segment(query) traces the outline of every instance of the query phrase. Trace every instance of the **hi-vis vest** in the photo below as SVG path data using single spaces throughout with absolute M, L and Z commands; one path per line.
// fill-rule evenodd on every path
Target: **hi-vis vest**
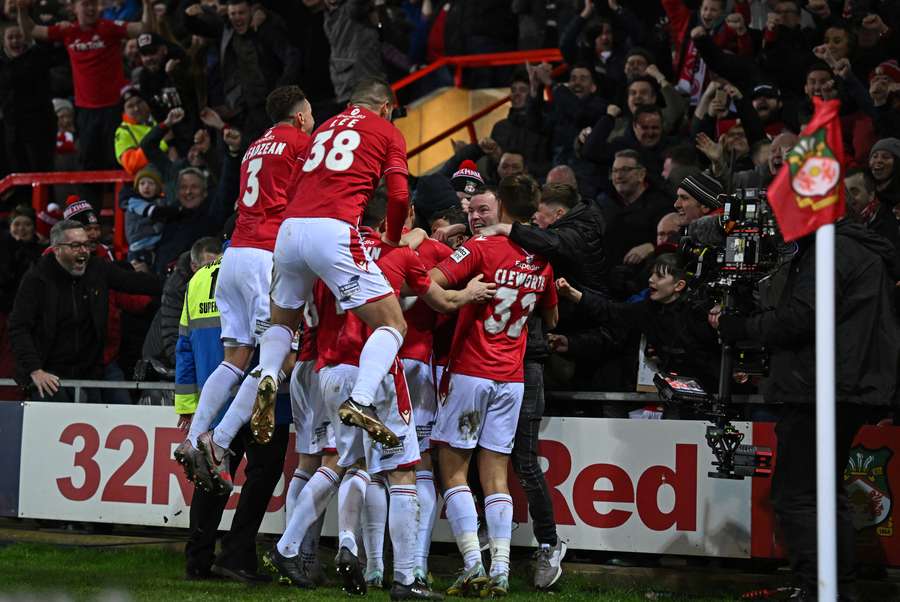
M 220 339 L 221 335 L 220 316 L 215 300 L 215 292 L 221 259 L 199 269 L 190 280 L 186 291 L 179 329 L 179 337 L 176 347 L 176 365 L 175 406 L 177 414 L 192 414 L 196 409 L 199 399 L 199 392 L 208 377 L 224 359 L 224 348 Z

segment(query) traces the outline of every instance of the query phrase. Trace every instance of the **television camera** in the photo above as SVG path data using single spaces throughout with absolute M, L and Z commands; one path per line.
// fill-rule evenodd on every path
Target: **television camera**
M 723 314 L 750 313 L 756 306 L 756 293 L 759 283 L 773 274 L 790 254 L 790 248 L 784 244 L 764 189 L 742 189 L 731 195 L 720 195 L 719 200 L 723 207 L 714 236 L 705 241 L 687 237 L 682 239 L 679 252 L 692 265 L 693 289 L 712 298 L 720 305 Z M 707 427 L 706 441 L 716 459 L 708 475 L 713 478 L 742 479 L 748 476 L 767 476 L 771 474 L 772 451 L 768 448 L 742 444 L 745 435 L 731 423 L 730 418 L 734 413 L 731 407 L 732 383 L 736 372 L 745 378 L 764 375 L 767 371 L 767 355 L 764 348 L 723 342 L 717 394 L 709 394 L 694 378 L 666 373 L 657 373 L 654 382 L 661 398 L 667 402 L 691 405 L 714 424 Z

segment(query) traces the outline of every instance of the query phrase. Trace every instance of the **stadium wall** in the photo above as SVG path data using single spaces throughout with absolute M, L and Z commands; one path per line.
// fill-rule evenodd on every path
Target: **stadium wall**
M 705 423 L 694 421 L 626 420 L 554 417 L 543 419 L 540 449 L 561 536 L 574 549 L 741 558 L 781 556 L 770 504 L 768 479 L 723 480 L 707 477 L 713 459 L 704 441 Z M 0 474 L 0 516 L 187 528 L 191 488 L 171 453 L 185 435 L 175 427 L 176 418 L 169 407 L 0 402 L 0 424 L 3 470 Z M 895 512 L 890 491 L 900 482 L 900 427 L 866 427 L 857 439 L 845 476 L 865 559 L 900 567 L 900 536 L 894 528 Z M 292 441 L 283 472 L 261 531 L 278 534 L 283 530 L 285 486 L 297 463 Z M 525 495 L 513 477 L 514 521 L 513 545 L 533 545 Z M 772 424 L 743 422 L 735 425 L 746 434 L 746 443 L 775 446 Z M 230 522 L 244 477 L 242 465 L 236 477 L 236 490 L 229 499 L 223 529 Z M 453 541 L 446 520 L 441 516 L 435 530 L 434 541 Z M 326 521 L 326 534 L 336 533 L 336 512 L 333 506 Z

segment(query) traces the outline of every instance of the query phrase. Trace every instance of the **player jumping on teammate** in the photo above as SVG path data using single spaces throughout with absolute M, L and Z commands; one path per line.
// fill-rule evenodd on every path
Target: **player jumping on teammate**
M 257 379 L 251 375 L 246 378 L 228 413 L 214 433 L 206 431 L 228 398 L 232 389 L 241 382 L 259 340 L 269 323 L 269 296 L 275 241 L 287 201 L 287 189 L 294 177 L 295 169 L 305 156 L 314 124 L 310 105 L 299 86 L 284 86 L 272 91 L 267 98 L 266 109 L 275 124 L 247 148 L 241 163 L 241 185 L 237 205 L 238 216 L 230 246 L 226 251 L 213 281 L 216 303 L 221 316 L 222 338 L 225 348 L 224 359 L 204 384 L 196 412 L 192 419 L 188 439 L 176 449 L 175 458 L 206 488 L 230 493 L 231 485 L 227 451 L 233 437 L 247 421 L 256 390 Z
M 271 326 L 261 338 L 260 364 L 261 377 L 250 426 L 269 424 L 274 408 L 278 371 L 288 352 L 291 339 L 301 317 L 302 307 L 317 277 L 322 280 L 336 298 L 342 310 L 351 311 L 373 330 L 360 355 L 359 373 L 350 396 L 341 406 L 339 414 L 342 422 L 365 429 L 373 439 L 387 445 L 398 445 L 397 436 L 382 423 L 373 407 L 376 390 L 390 369 L 407 331 L 400 306 L 376 264 L 370 261 L 361 243 L 357 224 L 380 179 L 385 177 L 388 194 L 387 225 L 381 240 L 389 247 L 401 246 L 401 231 L 408 207 L 407 163 L 405 142 L 400 132 L 389 122 L 394 106 L 393 92 L 385 81 L 365 80 L 356 86 L 347 109 L 321 126 L 314 134 L 311 148 L 276 240 L 274 273 L 271 295 Z

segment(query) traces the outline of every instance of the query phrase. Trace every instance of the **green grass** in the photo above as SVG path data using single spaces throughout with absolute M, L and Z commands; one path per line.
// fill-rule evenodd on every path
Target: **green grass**
M 126 594 L 136 601 L 180 602 L 226 600 L 230 602 L 247 601 L 320 601 L 349 599 L 336 586 L 307 591 L 275 585 L 251 587 L 224 581 L 185 582 L 183 556 L 175 551 L 150 547 L 108 548 L 82 548 L 18 543 L 0 548 L 0 600 L 11 594 L 28 594 L 40 599 L 50 599 L 52 594 L 64 594 L 76 600 L 96 600 L 99 595 L 114 591 Z M 636 602 L 650 599 L 722 601 L 735 598 L 690 598 L 665 594 L 658 598 L 648 597 L 646 591 L 605 588 L 582 577 L 564 576 L 556 590 L 549 593 L 537 593 L 530 590 L 524 578 L 514 576 L 509 601 L 585 601 Z M 378 591 L 368 594 L 367 601 L 386 602 L 390 599 L 386 592 Z M 447 580 L 438 580 L 436 587 L 448 587 Z

